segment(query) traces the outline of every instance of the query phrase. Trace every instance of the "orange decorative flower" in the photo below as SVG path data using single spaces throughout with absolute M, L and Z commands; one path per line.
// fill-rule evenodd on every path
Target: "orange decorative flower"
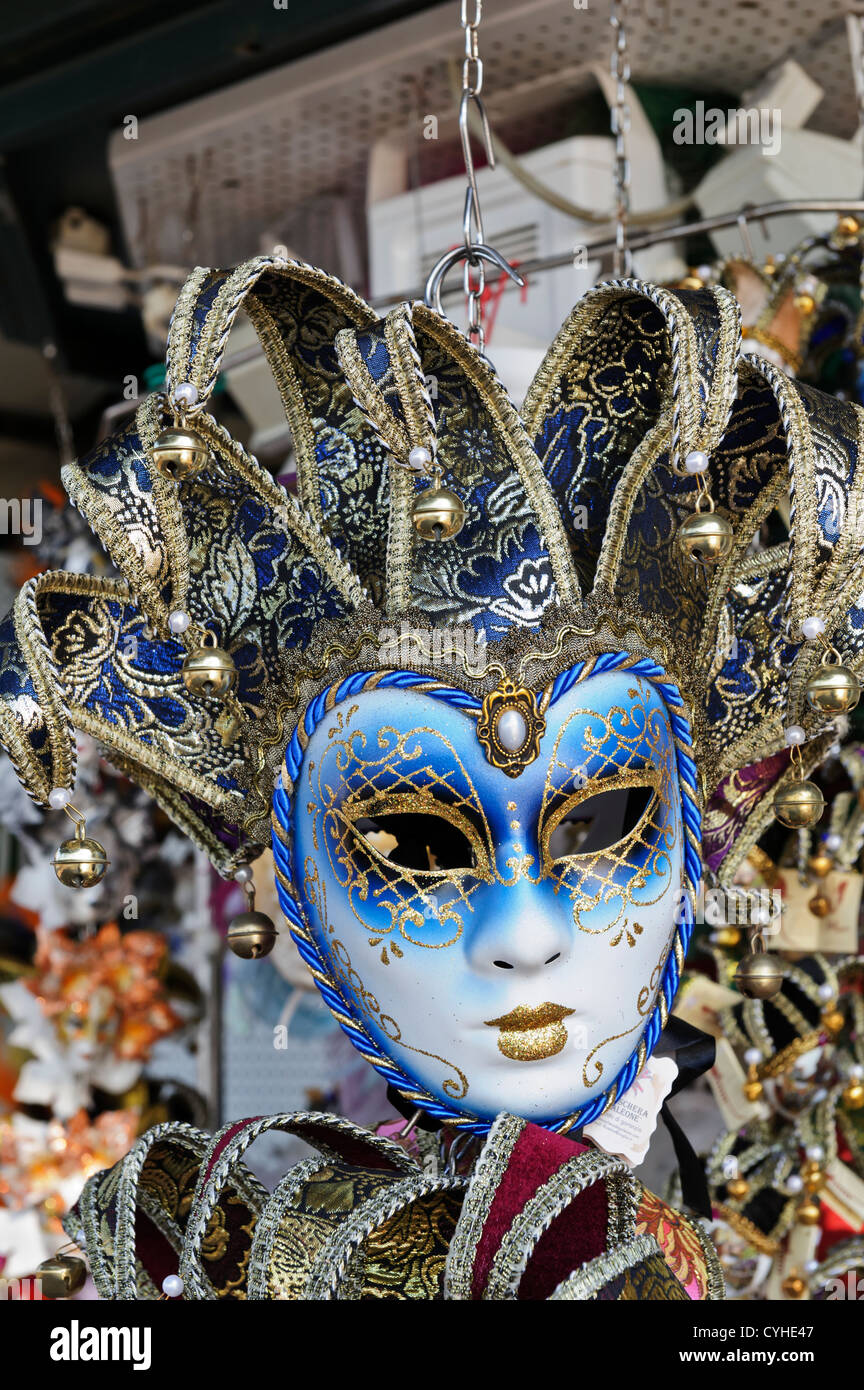
M 64 1040 L 88 1038 L 98 1050 L 106 1049 L 123 1060 L 146 1060 L 157 1040 L 175 1031 L 183 1022 L 170 1005 L 162 982 L 162 968 L 167 952 L 166 942 L 158 933 L 139 931 L 122 934 L 113 922 L 86 939 L 76 940 L 65 930 L 39 930 L 34 974 L 25 982 Z

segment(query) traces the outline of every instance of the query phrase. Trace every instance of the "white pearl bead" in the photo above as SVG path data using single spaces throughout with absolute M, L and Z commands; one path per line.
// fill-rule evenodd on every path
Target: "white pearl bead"
M 738 1176 L 739 1166 L 737 1157 L 731 1154 L 725 1156 L 722 1162 L 722 1173 L 724 1178 L 729 1179 L 734 1178 Z
M 788 1191 L 794 1194 L 799 1193 L 803 1188 L 803 1180 L 799 1174 L 791 1174 L 787 1180 L 786 1185 Z
M 817 1270 L 819 1266 L 819 1262 L 815 1259 L 808 1259 L 804 1265 L 804 1272 L 810 1274 Z
M 744 1061 L 748 1066 L 757 1065 L 762 1061 L 762 1054 L 758 1048 L 748 1048 L 744 1054 Z
M 234 877 L 235 881 L 241 884 L 246 883 L 251 881 L 253 877 L 253 871 L 250 865 L 244 864 L 238 867 L 234 873 Z
M 408 463 L 411 468 L 419 472 L 424 472 L 432 460 L 432 455 L 430 450 L 423 446 L 415 446 L 410 451 L 408 457 Z
M 163 1280 L 161 1287 L 163 1292 L 170 1298 L 174 1298 L 178 1297 L 183 1293 L 184 1287 L 184 1280 L 177 1274 L 167 1275 Z
M 198 390 L 192 383 L 186 382 L 182 382 L 173 390 L 173 398 L 176 403 L 190 406 L 195 404 L 198 399 Z
M 498 718 L 496 726 L 497 737 L 504 748 L 511 752 L 515 752 L 523 747 L 527 736 L 527 724 L 525 718 L 519 710 L 510 708 L 504 710 Z
M 174 610 L 169 614 L 168 625 L 171 632 L 180 635 L 188 629 L 191 620 L 189 614 L 182 610 Z
M 56 810 L 63 809 L 69 802 L 71 798 L 71 794 L 68 789 L 56 787 L 52 789 L 49 794 L 48 801 L 51 808 Z
M 706 283 L 712 278 L 713 272 L 712 266 L 708 264 L 704 264 L 697 267 L 697 275 Z
M 685 468 L 688 473 L 695 474 L 703 473 L 709 467 L 709 456 L 704 450 L 693 450 L 686 455 L 685 460 Z
M 824 844 L 827 851 L 831 854 L 836 854 L 842 847 L 842 838 L 837 832 L 832 832 L 825 836 Z
M 820 1104 L 827 1098 L 828 1092 L 823 1086 L 814 1091 L 811 1100 L 814 1105 Z
M 814 1144 L 806 1147 L 805 1152 L 808 1159 L 814 1162 L 821 1162 L 825 1156 L 825 1149 L 819 1144 Z
M 805 618 L 802 624 L 802 632 L 804 637 L 808 640 L 815 640 L 825 633 L 825 623 L 821 618 L 815 615 L 812 615 Z
M 806 731 L 802 726 L 794 724 L 785 729 L 785 739 L 787 746 L 797 746 L 803 744 L 806 740 Z
M 818 995 L 820 999 L 827 1002 L 831 1000 L 834 996 L 834 991 L 832 987 L 829 983 L 825 982 L 818 986 Z
M 864 1066 L 856 1063 L 849 1066 L 848 1071 L 848 1078 L 852 1080 L 861 1080 L 864 1076 Z

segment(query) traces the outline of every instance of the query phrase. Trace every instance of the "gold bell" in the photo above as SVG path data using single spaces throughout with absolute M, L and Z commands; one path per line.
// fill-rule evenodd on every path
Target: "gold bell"
M 773 798 L 773 812 L 776 819 L 788 829 L 803 829 L 818 822 L 824 811 L 824 798 L 819 788 L 813 783 L 807 780 L 793 782 L 779 789 Z
M 267 955 L 273 950 L 278 932 L 271 918 L 264 913 L 254 910 L 248 910 L 240 913 L 232 919 L 228 927 L 227 936 L 228 945 L 234 954 L 243 959 L 257 959 Z
M 755 1102 L 759 1100 L 763 1094 L 764 1087 L 762 1082 L 758 1075 L 758 1069 L 755 1063 L 748 1067 L 747 1078 L 743 1085 L 743 1092 L 746 1099 L 750 1102 Z
M 801 1169 L 801 1174 L 804 1184 L 805 1190 L 812 1195 L 818 1192 L 825 1182 L 825 1175 L 817 1160 L 807 1160 Z
M 191 652 L 184 660 L 182 667 L 182 679 L 187 691 L 196 697 L 224 698 L 232 688 L 236 674 L 236 669 L 231 655 L 220 647 L 204 645 Z
M 70 1297 L 82 1288 L 86 1280 L 87 1270 L 85 1262 L 79 1257 L 59 1253 L 40 1263 L 36 1271 L 36 1277 L 41 1281 L 40 1285 L 43 1296 L 49 1299 L 65 1299 Z
M 840 249 L 851 247 L 855 244 L 860 231 L 860 225 L 856 217 L 847 214 L 839 217 L 830 239 L 833 246 Z
M 159 434 L 151 450 L 151 456 L 156 469 L 163 475 L 175 481 L 182 481 L 197 474 L 208 462 L 209 452 L 206 442 L 198 433 L 188 428 L 175 426 L 164 430 Z
M 466 515 L 464 504 L 458 495 L 441 483 L 440 474 L 436 474 L 431 486 L 417 496 L 412 509 L 412 520 L 415 530 L 423 540 L 437 542 L 455 537 L 464 526 Z
M 52 862 L 57 879 L 65 886 L 77 889 L 94 887 L 103 879 L 109 863 L 106 851 L 102 844 L 85 833 L 85 825 L 83 819 L 77 823 L 74 836 L 62 841 L 55 852 Z
M 857 1110 L 864 1107 L 864 1082 L 859 1078 L 852 1078 L 847 1083 L 842 1093 L 842 1103 L 847 1110 Z
M 728 1180 L 726 1187 L 728 1195 L 734 1200 L 741 1200 L 746 1197 L 750 1189 L 750 1185 L 746 1178 L 739 1176 Z
M 831 908 L 830 900 L 822 893 L 816 893 L 808 902 L 808 908 L 812 915 L 818 918 L 823 918 L 830 914 Z
M 831 1035 L 835 1036 L 841 1032 L 845 1025 L 845 1018 L 843 1013 L 838 1008 L 834 1007 L 823 1013 L 820 1020 L 823 1028 Z
M 807 316 L 811 314 L 816 306 L 815 298 L 810 293 L 805 291 L 800 293 L 795 296 L 794 301 L 795 306 L 802 315 Z
M 728 555 L 733 543 L 733 529 L 730 522 L 712 511 L 703 513 L 696 512 L 685 520 L 680 526 L 677 533 L 678 545 L 684 553 L 693 559 L 705 563 L 717 563 Z
M 710 939 L 712 943 L 718 946 L 726 948 L 734 947 L 739 944 L 741 937 L 741 931 L 737 926 L 726 925 L 717 928 L 710 933 Z
M 812 1227 L 820 1224 L 821 1216 L 820 1204 L 811 1196 L 804 1199 L 799 1205 L 796 1212 L 796 1220 L 799 1225 L 807 1227 Z
M 768 999 L 777 994 L 783 983 L 783 971 L 774 957 L 766 952 L 749 952 L 739 962 L 734 978 L 735 983 L 745 997 L 755 999 Z
M 858 704 L 861 691 L 860 683 L 855 673 L 843 665 L 823 664 L 807 681 L 805 691 L 809 704 L 816 710 L 824 714 L 834 716 L 848 712 Z
M 827 853 L 823 851 L 819 851 L 808 859 L 808 869 L 815 876 L 819 878 L 825 877 L 830 873 L 834 866 L 833 858 Z
M 796 1273 L 792 1273 L 783 1280 L 781 1287 L 783 1293 L 789 1298 L 794 1299 L 798 1299 L 802 1297 L 806 1290 L 806 1284 L 802 1277 Z

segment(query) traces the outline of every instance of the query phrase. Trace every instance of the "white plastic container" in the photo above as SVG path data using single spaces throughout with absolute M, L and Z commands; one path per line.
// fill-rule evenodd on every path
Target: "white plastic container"
M 724 159 L 711 169 L 697 191 L 697 203 L 703 216 L 719 215 L 752 204 L 812 198 L 859 198 L 862 184 L 861 151 L 856 143 L 805 129 L 784 129 L 781 122 L 780 150 L 775 155 L 765 155 L 758 144 L 730 148 Z M 756 257 L 765 252 L 788 252 L 809 235 L 828 233 L 837 219 L 831 214 L 802 213 L 772 219 L 768 229 L 771 240 L 764 238 L 757 222 L 748 225 Z M 712 240 L 720 256 L 740 254 L 744 249 L 737 227 L 712 233 Z

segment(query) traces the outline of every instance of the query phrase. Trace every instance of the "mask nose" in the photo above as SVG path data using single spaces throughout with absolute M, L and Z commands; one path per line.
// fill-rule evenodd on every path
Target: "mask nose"
M 482 920 L 477 923 L 465 948 L 469 963 L 478 974 L 497 975 L 515 971 L 523 975 L 532 975 L 552 970 L 569 956 L 572 940 L 572 928 L 565 906 L 554 900 L 548 901 L 537 885 L 527 883 L 499 889 L 500 904 L 485 903 Z

